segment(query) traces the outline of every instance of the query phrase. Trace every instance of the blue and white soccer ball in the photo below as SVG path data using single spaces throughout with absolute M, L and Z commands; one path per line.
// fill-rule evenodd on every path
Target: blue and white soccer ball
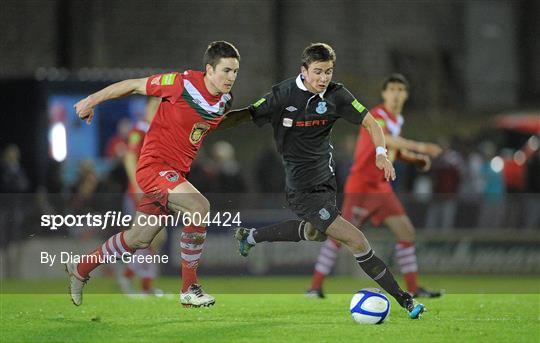
M 350 311 L 353 319 L 360 324 L 381 324 L 388 316 L 390 312 L 390 302 L 386 296 L 378 289 L 363 289 L 357 292 L 353 297 L 350 304 Z

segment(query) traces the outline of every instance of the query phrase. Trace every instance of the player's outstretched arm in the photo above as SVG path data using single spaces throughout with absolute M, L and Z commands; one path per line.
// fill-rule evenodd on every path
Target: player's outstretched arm
M 362 125 L 367 129 L 374 144 L 377 148 L 376 159 L 376 167 L 384 171 L 384 175 L 386 180 L 395 180 L 396 176 L 394 168 L 392 164 L 388 159 L 386 153 L 386 146 L 384 133 L 379 125 L 375 120 L 372 115 L 368 112 L 362 121 Z
M 228 129 L 236 126 L 240 124 L 251 120 L 251 115 L 249 109 L 247 108 L 232 110 L 226 114 L 219 125 L 215 130 L 218 131 Z
M 398 158 L 408 163 L 415 165 L 423 171 L 428 171 L 431 167 L 431 160 L 429 156 L 425 154 L 416 153 L 409 150 L 403 149 L 399 150 Z
M 90 124 L 94 113 L 94 107 L 105 101 L 133 94 L 139 94 L 146 95 L 146 86 L 147 78 L 142 78 L 140 79 L 131 79 L 118 82 L 111 85 L 81 100 L 74 105 L 76 112 L 80 119 L 86 120 L 88 124 Z
M 441 147 L 437 144 L 422 142 L 406 139 L 402 137 L 393 136 L 389 135 L 385 135 L 387 145 L 391 148 L 398 150 L 405 149 L 409 151 L 416 152 L 422 154 L 426 154 L 432 157 L 437 157 L 442 151 Z

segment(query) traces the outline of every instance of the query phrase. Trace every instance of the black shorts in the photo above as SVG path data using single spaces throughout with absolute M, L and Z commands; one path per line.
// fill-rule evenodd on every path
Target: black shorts
M 336 188 L 337 190 L 335 176 L 323 183 L 305 190 L 296 190 L 286 189 L 286 196 L 287 206 L 299 217 L 303 220 L 312 224 L 320 232 L 324 233 L 328 227 L 340 214 L 336 201 Z

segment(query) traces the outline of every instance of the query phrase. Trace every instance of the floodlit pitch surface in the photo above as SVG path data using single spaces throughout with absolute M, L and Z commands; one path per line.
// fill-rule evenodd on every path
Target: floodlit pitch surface
M 391 313 L 384 325 L 362 326 L 351 320 L 348 308 L 350 299 L 356 289 L 374 286 L 369 280 L 343 277 L 328 279 L 327 298 L 323 300 L 304 299 L 303 291 L 309 283 L 309 277 L 238 277 L 201 279 L 205 289 L 217 298 L 217 304 L 211 308 L 185 309 L 179 303 L 177 294 L 173 293 L 179 283 L 176 278 L 162 278 L 155 283 L 169 293 L 162 298 L 131 298 L 118 294 L 116 286 L 111 279 L 94 279 L 89 282 L 82 307 L 72 306 L 67 294 L 58 294 L 67 288 L 67 281 L 26 282 L 10 280 L 2 280 L 0 342 L 32 341 L 49 342 L 111 341 L 118 342 L 271 342 L 281 341 L 294 342 L 457 342 L 540 342 L 540 279 L 536 277 L 511 276 L 429 276 L 422 283 L 434 287 L 446 288 L 447 294 L 439 299 L 422 299 L 428 310 L 420 320 L 411 321 L 393 300 Z M 30 294 L 36 287 L 40 287 L 42 294 Z

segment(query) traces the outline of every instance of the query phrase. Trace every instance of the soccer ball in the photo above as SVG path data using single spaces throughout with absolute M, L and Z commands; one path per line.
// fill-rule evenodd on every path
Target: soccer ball
M 353 319 L 360 324 L 381 324 L 388 316 L 390 312 L 390 302 L 386 296 L 378 289 L 362 289 L 354 295 L 350 303 L 350 311 Z

